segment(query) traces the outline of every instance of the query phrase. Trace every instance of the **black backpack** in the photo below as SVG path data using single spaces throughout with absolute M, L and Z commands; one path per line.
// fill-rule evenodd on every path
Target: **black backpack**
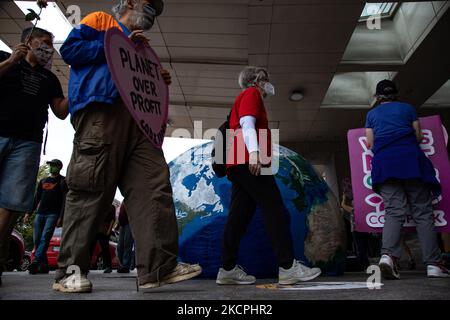
M 226 136 L 227 134 L 227 130 L 230 129 L 229 122 L 230 117 L 231 113 L 227 116 L 227 120 L 219 127 L 213 143 L 213 148 L 211 153 L 212 165 L 213 170 L 217 177 L 221 178 L 226 176 L 227 146 L 227 140 Z

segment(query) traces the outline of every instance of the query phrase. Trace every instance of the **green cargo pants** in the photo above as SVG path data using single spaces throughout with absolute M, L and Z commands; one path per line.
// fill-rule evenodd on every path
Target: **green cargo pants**
M 75 113 L 72 118 L 75 134 L 73 152 L 67 172 L 67 182 L 69 189 L 66 202 L 60 252 L 58 259 L 59 269 L 56 276 L 57 280 L 65 275 L 65 270 L 72 265 L 77 265 L 84 274 L 90 269 L 90 250 L 91 244 L 113 201 L 117 186 L 123 195 L 133 236 L 135 240 L 137 271 L 139 284 L 157 281 L 169 273 L 177 265 L 178 245 L 178 231 L 168 167 L 162 150 L 153 146 L 140 130 L 121 100 L 112 105 L 94 103 Z

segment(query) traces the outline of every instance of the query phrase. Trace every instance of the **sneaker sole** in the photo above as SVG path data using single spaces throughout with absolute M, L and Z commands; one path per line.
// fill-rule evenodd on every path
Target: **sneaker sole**
M 291 285 L 295 284 L 299 282 L 304 282 L 312 280 L 316 278 L 321 275 L 321 272 L 320 272 L 316 274 L 308 277 L 301 278 L 297 280 L 287 281 L 288 280 L 279 281 L 278 284 L 283 285 Z
M 58 283 L 53 283 L 52 288 L 54 291 L 59 291 L 60 287 L 60 284 Z
M 450 275 L 445 275 L 445 274 L 443 275 L 427 275 L 428 278 L 442 278 L 440 279 L 445 278 L 450 278 Z
M 82 288 L 76 289 L 70 288 L 66 288 L 62 286 L 61 285 L 58 291 L 60 292 L 67 293 L 88 293 L 92 292 L 92 288 L 86 287 L 88 288 Z
M 398 280 L 400 279 L 400 275 L 396 276 L 393 269 L 389 264 L 385 263 L 380 263 L 379 265 L 381 272 L 383 278 L 387 280 Z
M 57 291 L 65 293 L 88 293 L 92 292 L 92 287 L 88 287 L 77 289 L 66 288 L 59 283 L 55 283 L 52 285 L 52 289 L 55 291 Z
M 221 285 L 250 285 L 256 283 L 256 281 L 239 281 L 228 279 L 230 280 L 216 280 L 216 284 Z
M 164 281 L 164 284 L 171 284 L 183 281 L 188 280 L 197 276 L 201 274 L 202 273 L 202 269 L 200 269 L 194 272 L 182 275 L 177 276 Z
M 202 273 L 202 269 L 199 270 L 191 273 L 177 276 L 160 282 L 161 283 L 150 283 L 142 285 L 139 286 L 139 289 L 150 289 L 157 288 L 164 285 L 169 284 L 171 284 L 179 282 L 188 280 L 197 276 L 201 274 Z

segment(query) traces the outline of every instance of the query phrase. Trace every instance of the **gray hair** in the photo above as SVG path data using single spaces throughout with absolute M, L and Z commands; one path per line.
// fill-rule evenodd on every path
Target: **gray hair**
M 238 81 L 241 88 L 244 89 L 251 87 L 255 82 L 257 80 L 257 76 L 262 72 L 268 77 L 269 77 L 267 70 L 265 68 L 253 66 L 247 66 L 240 72 Z
M 119 0 L 119 2 L 115 5 L 112 7 L 112 11 L 116 19 L 120 19 L 127 9 L 127 0 Z

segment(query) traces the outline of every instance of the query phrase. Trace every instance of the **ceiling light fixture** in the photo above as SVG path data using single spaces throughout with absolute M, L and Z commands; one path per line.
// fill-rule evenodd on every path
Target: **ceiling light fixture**
M 289 98 L 289 100 L 294 102 L 298 102 L 302 100 L 303 100 L 304 96 L 302 92 L 303 91 L 297 90 L 293 90 Z

